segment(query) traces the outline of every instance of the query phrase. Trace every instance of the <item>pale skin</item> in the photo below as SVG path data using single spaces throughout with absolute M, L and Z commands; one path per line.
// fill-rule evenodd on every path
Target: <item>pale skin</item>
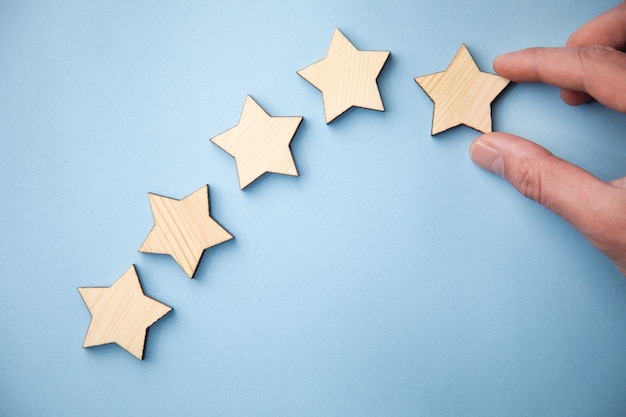
M 506 133 L 495 132 L 480 136 L 470 146 L 470 156 L 477 165 L 504 178 L 525 196 L 537 202 L 561 216 L 584 235 L 591 243 L 612 260 L 620 272 L 626 276 L 626 177 L 607 182 L 602 181 L 583 169 L 557 157 L 544 148 L 528 140 Z M 614 110 L 626 113 L 626 12 L 626 0 L 614 8 L 589 21 L 572 34 L 563 48 L 531 48 L 499 56 L 493 62 L 496 73 L 518 83 L 535 82 L 545 83 L 560 88 L 562 100 L 569 105 L 581 105 L 593 99 Z

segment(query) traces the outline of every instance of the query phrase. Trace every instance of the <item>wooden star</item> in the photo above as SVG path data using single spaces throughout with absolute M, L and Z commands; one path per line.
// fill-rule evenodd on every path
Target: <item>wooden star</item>
M 322 92 L 326 122 L 329 123 L 352 107 L 358 107 L 381 111 L 385 111 L 377 83 L 377 79 L 390 54 L 390 51 L 360 51 L 347 39 L 339 29 L 335 29 L 330 45 L 325 58 L 297 72 L 302 77 Z
M 149 193 L 149 198 L 154 219 L 154 226 L 141 246 L 139 252 L 147 253 L 168 254 L 172 256 L 190 278 L 194 276 L 196 269 L 205 250 L 233 238 L 233 236 L 224 229 L 210 216 L 209 201 L 209 190 L 208 185 L 202 187 L 193 193 L 180 200 Z
M 432 136 L 462 124 L 484 133 L 492 132 L 491 103 L 508 84 L 509 80 L 497 75 L 481 72 L 464 44 L 463 44 L 446 70 L 442 72 L 414 78 L 415 80 L 426 93 L 434 103 L 434 110 L 432 128 Z
M 117 344 L 140 360 L 143 359 L 145 341 L 148 327 L 172 310 L 172 308 L 145 295 L 134 265 L 132 265 L 111 287 L 105 287 L 77 288 L 91 315 L 91 321 L 83 344 L 83 348 L 112 343 Z
M 290 144 L 304 117 L 272 117 L 261 108 L 252 97 L 247 96 L 239 122 L 236 126 L 211 139 L 213 143 L 235 158 L 238 174 L 240 189 L 242 190 L 265 173 L 273 173 L 297 176 L 298 174 L 291 152 Z

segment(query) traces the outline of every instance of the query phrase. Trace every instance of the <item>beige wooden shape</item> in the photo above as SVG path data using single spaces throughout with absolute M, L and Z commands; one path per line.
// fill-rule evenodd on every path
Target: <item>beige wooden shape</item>
M 172 308 L 147 296 L 143 292 L 140 281 L 133 264 L 111 287 L 97 287 L 77 288 L 92 317 L 83 345 L 84 348 L 112 343 L 116 343 L 141 361 L 143 356 L 147 330 L 151 325 L 173 309 Z
M 234 238 L 210 216 L 209 201 L 209 189 L 207 184 L 181 200 L 171 198 L 149 193 L 149 198 L 154 219 L 154 226 L 139 249 L 140 252 L 148 253 L 167 254 L 172 256 L 190 278 L 193 278 L 204 250 Z
M 330 45 L 325 58 L 297 72 L 302 77 L 322 92 L 326 123 L 329 123 L 352 107 L 358 107 L 381 111 L 385 111 L 377 83 L 377 79 L 390 54 L 390 51 L 360 51 L 347 39 L 339 29 L 335 29 Z
M 464 43 L 446 70 L 438 73 L 418 77 L 414 79 L 434 103 L 434 108 L 432 128 L 432 136 L 462 124 L 484 133 L 492 132 L 491 103 L 508 84 L 509 80 L 497 75 L 481 72 L 477 66 Z
M 240 186 L 242 190 L 254 181 L 267 172 L 296 176 L 298 173 L 291 153 L 290 144 L 303 118 L 298 116 L 284 117 L 273 117 L 266 113 L 248 94 L 238 125 L 211 139 L 212 142 L 235 158 Z

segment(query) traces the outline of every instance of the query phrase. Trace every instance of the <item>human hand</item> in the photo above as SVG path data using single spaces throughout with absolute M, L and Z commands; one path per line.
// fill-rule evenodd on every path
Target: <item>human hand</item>
M 490 133 L 475 139 L 470 148 L 471 159 L 480 167 L 503 177 L 525 196 L 537 202 L 558 214 L 580 231 L 589 241 L 613 261 L 622 274 L 626 275 L 626 177 L 609 182 L 604 182 L 582 169 L 553 155 L 546 149 L 523 138 L 503 133 Z M 494 60 L 494 69 L 502 76 L 516 82 L 540 82 L 560 87 L 563 101 L 571 105 L 584 104 L 592 98 L 612 109 L 626 113 L 626 54 L 620 51 L 626 50 L 626 1 L 588 22 L 571 35 L 565 48 L 532 48 L 500 56 Z

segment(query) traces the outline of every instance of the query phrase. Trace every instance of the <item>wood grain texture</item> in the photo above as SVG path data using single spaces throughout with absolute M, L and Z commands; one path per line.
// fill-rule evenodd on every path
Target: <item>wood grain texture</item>
M 147 329 L 159 319 L 172 310 L 172 308 L 145 295 L 134 265 L 132 265 L 111 287 L 95 287 L 77 288 L 92 317 L 83 345 L 84 348 L 113 343 L 117 344 L 140 360 L 143 358 Z
M 473 59 L 466 46 L 463 44 L 446 70 L 438 73 L 418 77 L 414 79 L 434 103 L 434 108 L 432 128 L 432 136 L 462 124 L 484 133 L 492 132 L 491 103 L 508 84 L 509 80 L 497 75 L 481 72 Z
M 349 41 L 339 29 L 335 29 L 330 45 L 325 58 L 297 72 L 302 77 L 322 92 L 326 123 L 329 123 L 352 107 L 358 107 L 381 111 L 385 111 L 377 83 L 377 79 L 390 54 L 390 51 L 360 51 Z
M 298 175 L 291 151 L 290 146 L 292 140 L 303 119 L 299 116 L 279 117 L 270 116 L 253 98 L 247 95 L 238 125 L 211 139 L 213 143 L 235 158 L 240 188 L 242 190 L 265 173 L 274 173 L 294 176 Z
M 172 256 L 190 278 L 193 278 L 198 265 L 205 250 L 233 238 L 233 236 L 222 227 L 210 216 L 209 199 L 209 189 L 207 184 L 181 200 L 171 198 L 149 193 L 149 198 L 154 220 L 154 226 L 139 249 L 140 252 L 148 253 L 167 254 Z

